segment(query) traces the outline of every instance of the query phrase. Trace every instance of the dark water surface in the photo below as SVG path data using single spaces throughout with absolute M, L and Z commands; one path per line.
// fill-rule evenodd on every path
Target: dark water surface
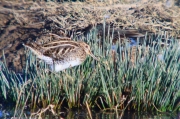
M 117 115 L 114 111 L 114 114 L 113 112 L 109 113 L 111 112 L 107 113 L 107 112 L 105 113 L 94 113 L 93 115 L 93 119 L 180 119 L 180 113 L 172 114 L 168 113 L 160 114 L 144 113 L 146 112 L 141 113 L 139 112 L 140 113 L 136 112 L 125 112 L 122 116 L 121 114 L 123 113 L 119 112 Z M 71 118 L 75 119 L 88 119 L 86 118 L 80 117 L 76 118 L 72 116 L 73 117 L 69 118 L 66 119 L 71 119 Z
M 146 112 L 124 112 L 123 116 L 121 112 L 120 111 L 117 115 L 115 112 L 92 112 L 92 118 L 95 119 L 180 119 L 180 112 L 178 113 L 164 113 L 154 114 Z M 50 112 L 46 112 L 45 114 L 42 114 L 42 119 L 90 119 L 90 117 L 87 111 L 79 110 L 81 111 L 74 110 L 76 111 L 62 112 L 57 112 L 58 114 L 59 115 L 55 116 Z M 0 110 L 0 119 L 4 119 L 4 118 L 8 119 L 12 119 L 13 115 L 13 112 L 11 111 L 4 110 Z M 21 117 L 21 119 L 29 118 L 30 114 L 30 112 L 26 112 L 26 116 Z M 34 117 L 37 118 L 39 117 Z M 16 118 L 18 118 L 17 116 Z

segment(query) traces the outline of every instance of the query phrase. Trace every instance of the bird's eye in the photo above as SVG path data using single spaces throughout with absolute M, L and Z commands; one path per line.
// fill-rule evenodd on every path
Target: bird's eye
M 87 44 L 85 47 L 88 48 Z

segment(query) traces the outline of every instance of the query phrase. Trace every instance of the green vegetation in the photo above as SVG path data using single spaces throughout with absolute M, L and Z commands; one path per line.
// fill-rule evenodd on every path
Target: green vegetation
M 104 110 L 119 110 L 123 111 L 126 110 L 149 111 L 158 111 L 162 112 L 171 111 L 171 112 L 179 110 L 180 106 L 179 100 L 180 94 L 180 65 L 179 61 L 180 57 L 180 50 L 176 39 L 169 39 L 171 42 L 168 47 L 161 47 L 161 40 L 162 38 L 160 34 L 156 36 L 150 37 L 148 36 L 143 40 L 142 45 L 135 48 L 136 50 L 134 62 L 131 62 L 130 54 L 133 52 L 128 45 L 128 42 L 120 43 L 119 41 L 115 44 L 117 49 L 115 60 L 113 60 L 111 46 L 112 48 L 112 39 L 113 35 L 109 35 L 103 39 L 103 44 L 100 44 L 97 39 L 97 34 L 96 30 L 92 30 L 88 35 L 83 38 L 91 47 L 93 53 L 101 59 L 99 62 L 94 60 L 89 56 L 82 65 L 68 69 L 64 71 L 57 73 L 50 72 L 44 63 L 36 59 L 36 57 L 28 51 L 26 51 L 27 56 L 26 65 L 22 75 L 16 74 L 12 71 L 9 71 L 5 63 L 0 62 L 1 67 L 0 74 L 0 93 L 1 99 L 3 98 L 4 102 L 13 102 L 16 104 L 15 109 L 15 115 L 22 115 L 25 106 L 31 107 L 29 109 L 45 108 L 49 106 L 58 109 L 66 108 L 70 109 L 75 108 L 97 109 Z M 158 59 L 158 54 L 162 54 L 163 59 Z M 150 48 L 147 51 L 147 40 Z M 20 108 L 22 112 L 16 110 Z

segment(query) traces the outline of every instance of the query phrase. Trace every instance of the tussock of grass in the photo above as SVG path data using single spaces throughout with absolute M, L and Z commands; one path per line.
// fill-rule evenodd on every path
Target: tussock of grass
M 127 41 L 123 44 L 116 42 L 116 48 L 117 48 L 115 57 L 112 57 L 112 52 L 111 48 L 112 44 L 110 35 L 103 40 L 103 45 L 97 44 L 96 30 L 89 33 L 84 39 L 87 43 L 91 45 L 92 50 L 96 56 L 99 56 L 101 60 L 98 62 L 89 57 L 86 60 L 82 65 L 68 69 L 58 73 L 50 72 L 45 64 L 36 60 L 36 57 L 29 52 L 25 52 L 27 53 L 26 67 L 21 75 L 8 70 L 5 64 L 1 62 L 0 81 L 1 98 L 7 99 L 12 102 L 16 102 L 16 106 L 15 109 L 21 108 L 22 112 L 15 112 L 15 115 L 21 115 L 25 105 L 32 109 L 36 109 L 40 107 L 46 108 L 48 105 L 52 105 L 56 109 L 69 108 L 67 109 L 78 108 L 83 108 L 89 109 L 97 108 L 101 110 L 119 110 L 123 111 L 125 110 L 152 111 L 156 110 L 161 112 L 170 111 L 175 111 L 179 109 L 180 83 L 180 67 L 179 63 L 180 53 L 179 47 L 176 39 L 170 39 L 171 43 L 168 47 L 161 47 L 161 37 L 156 37 L 157 44 L 152 43 L 155 38 L 151 37 L 146 37 L 142 45 L 135 48 L 136 52 L 133 61 L 130 59 L 132 50 L 129 49 Z M 149 40 L 150 45 L 147 51 L 146 40 Z M 163 59 L 157 58 L 160 53 L 163 57 Z M 123 54 L 125 58 L 121 58 Z

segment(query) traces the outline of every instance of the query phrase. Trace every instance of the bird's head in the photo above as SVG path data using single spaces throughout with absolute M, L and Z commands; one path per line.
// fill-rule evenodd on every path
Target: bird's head
M 94 58 L 95 60 L 99 61 L 99 59 L 95 57 L 92 53 L 89 45 L 83 42 L 79 42 L 81 47 L 83 48 L 86 53 L 87 54 Z

